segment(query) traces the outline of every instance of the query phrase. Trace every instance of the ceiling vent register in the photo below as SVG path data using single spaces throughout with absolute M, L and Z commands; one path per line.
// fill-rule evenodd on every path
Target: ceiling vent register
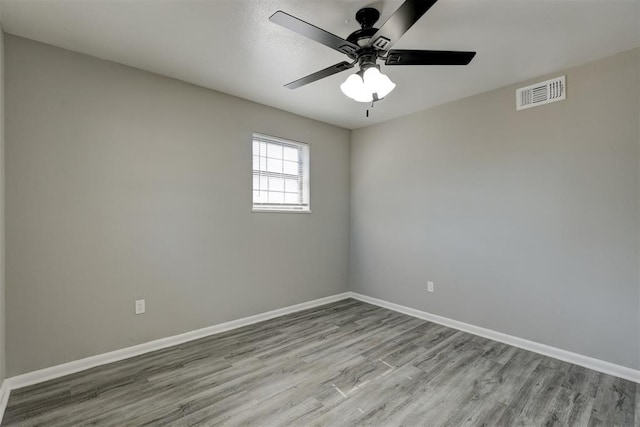
M 520 88 L 516 90 L 516 109 L 521 110 L 566 99 L 566 91 L 565 76 L 561 76 L 556 78 L 528 86 Z

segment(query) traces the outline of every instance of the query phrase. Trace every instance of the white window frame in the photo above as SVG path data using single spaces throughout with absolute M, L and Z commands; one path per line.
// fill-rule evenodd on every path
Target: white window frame
M 254 177 L 270 176 L 275 177 L 281 176 L 286 179 L 287 174 L 281 173 L 266 172 L 252 168 L 252 212 L 259 212 L 301 213 L 311 213 L 310 204 L 310 184 L 309 179 L 310 173 L 309 150 L 309 144 L 268 135 L 257 133 L 253 133 L 251 142 L 252 158 L 252 166 L 256 154 L 254 150 L 254 142 L 265 142 L 287 147 L 295 148 L 299 150 L 299 161 L 300 165 L 299 172 L 296 176 L 300 185 L 301 203 L 256 203 L 254 196 L 256 190 Z

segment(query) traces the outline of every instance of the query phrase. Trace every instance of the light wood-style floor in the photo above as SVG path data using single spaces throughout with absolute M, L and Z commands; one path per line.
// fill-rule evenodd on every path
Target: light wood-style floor
M 112 364 L 12 392 L 2 425 L 39 425 L 54 426 L 97 425 L 114 426 L 165 425 L 189 426 L 194 425 L 315 425 L 338 426 L 348 425 L 509 426 L 520 425 L 633 426 L 639 392 L 635 383 L 620 379 L 354 300 L 348 299 Z

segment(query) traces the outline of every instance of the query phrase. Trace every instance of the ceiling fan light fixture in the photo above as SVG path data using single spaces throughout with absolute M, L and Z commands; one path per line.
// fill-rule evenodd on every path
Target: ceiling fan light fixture
M 357 73 L 350 75 L 340 87 L 343 93 L 348 97 L 358 102 L 368 103 L 374 101 L 374 93 L 377 99 L 381 99 L 388 95 L 396 86 L 386 75 L 382 74 L 377 66 L 371 66 Z

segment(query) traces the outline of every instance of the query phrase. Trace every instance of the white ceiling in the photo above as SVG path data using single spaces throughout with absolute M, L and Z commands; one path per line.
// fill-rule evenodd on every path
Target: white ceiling
M 348 58 L 339 53 L 271 23 L 267 18 L 276 11 L 282 10 L 343 37 L 359 27 L 352 17 L 361 6 L 373 6 L 381 10 L 380 26 L 403 1 L 399 0 L 370 1 L 364 0 L 280 0 L 274 1 L 240 0 L 2 0 L 2 27 L 6 32 L 165 75 L 347 128 L 356 128 L 379 122 L 610 55 L 640 45 L 640 0 L 441 0 L 393 47 L 400 49 L 476 50 L 478 54 L 469 66 L 453 67 L 417 66 L 387 67 L 385 72 L 397 85 L 396 90 L 372 109 L 369 119 L 364 116 L 367 106 L 345 98 L 338 86 L 350 73 L 344 72 L 295 90 L 283 89 L 284 84 Z

